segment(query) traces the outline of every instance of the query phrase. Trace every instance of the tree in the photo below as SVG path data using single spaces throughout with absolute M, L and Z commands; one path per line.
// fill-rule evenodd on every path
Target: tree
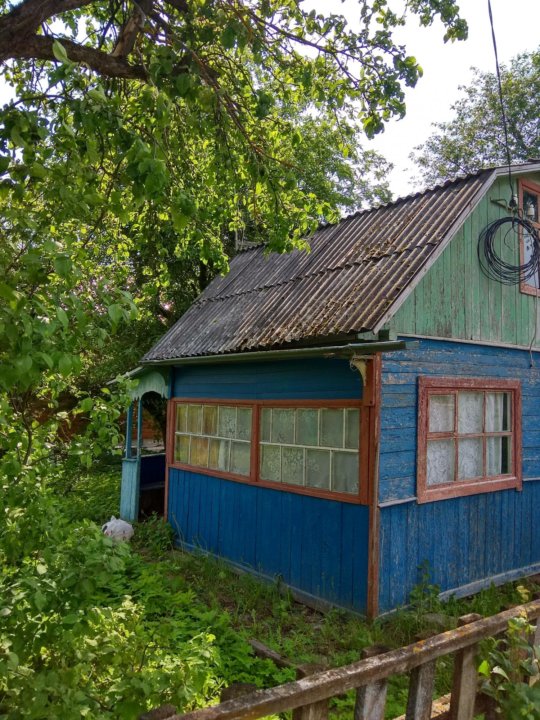
M 411 156 L 421 171 L 422 179 L 428 183 L 438 183 L 458 174 L 467 174 L 486 167 L 507 164 L 504 130 L 496 75 L 474 69 L 474 79 L 470 85 L 460 87 L 465 95 L 450 108 L 455 112 L 452 121 L 434 124 L 436 130 Z M 519 55 L 512 60 L 508 68 L 501 67 L 502 90 L 507 121 L 510 157 L 513 164 L 540 157 L 540 50 Z
M 401 83 L 414 84 L 421 71 L 414 59 L 392 41 L 391 29 L 402 21 L 380 1 L 359 5 L 365 29 L 358 33 L 349 31 L 343 18 L 304 11 L 296 2 L 220 0 L 103 4 L 81 0 L 27 0 L 13 7 L 7 2 L 0 20 L 0 54 L 4 78 L 15 89 L 16 99 L 2 109 L 0 129 L 0 189 L 3 211 L 0 292 L 7 303 L 0 319 L 3 329 L 1 387 L 17 394 L 42 382 L 46 372 L 69 379 L 110 347 L 110 332 L 139 316 L 167 321 L 182 309 L 178 293 L 171 292 L 171 279 L 180 266 L 188 268 L 193 289 L 184 295 L 185 304 L 210 275 L 227 267 L 227 244 L 232 237 L 249 234 L 249 240 L 265 240 L 270 248 L 283 251 L 300 244 L 319 221 L 336 219 L 341 207 L 357 207 L 368 194 L 366 186 L 356 192 L 353 185 L 373 169 L 380 182 L 385 167 L 381 160 L 357 149 L 360 129 L 373 134 L 388 117 L 405 112 Z M 437 14 L 444 19 L 448 38 L 462 37 L 466 31 L 453 0 L 412 0 L 406 4 L 428 25 Z M 385 197 L 384 182 L 374 196 Z M 200 282 L 191 280 L 193 266 Z
M 136 677 L 133 686 L 116 682 L 124 672 L 110 673 L 110 623 L 123 628 L 127 658 L 145 637 L 127 617 L 96 610 L 98 631 L 92 633 L 86 610 L 101 591 L 74 581 L 73 567 L 83 569 L 81 579 L 110 583 L 115 597 L 125 594 L 114 578 L 115 550 L 105 549 L 97 528 L 72 530 L 51 490 L 51 478 L 68 477 L 120 442 L 118 418 L 126 402 L 125 382 L 99 388 L 115 372 L 133 367 L 155 333 L 176 316 L 212 275 L 225 269 L 237 238 L 267 242 L 270 249 L 284 251 L 307 244 L 305 237 L 319 222 L 336 219 L 342 209 L 359 207 L 366 199 L 387 198 L 384 160 L 359 148 L 360 132 L 375 133 L 391 116 L 404 114 L 402 84 L 414 85 L 421 71 L 414 59 L 392 40 L 392 30 L 402 21 L 380 0 L 360 3 L 362 31 L 350 32 L 343 18 L 304 11 L 297 0 L 26 0 L 16 5 L 0 0 L 0 55 L 2 76 L 14 89 L 15 98 L 0 110 L 0 564 L 2 568 L 2 641 L 0 645 L 0 715 L 11 714 L 13 701 L 36 717 L 59 716 L 57 700 L 77 716 L 109 717 L 147 684 Z M 451 39 L 467 33 L 453 0 L 403 0 L 425 26 L 440 15 Z M 78 666 L 103 645 L 98 674 L 88 664 L 83 671 L 101 686 L 87 699 L 70 659 Z M 82 417 L 85 428 L 63 445 L 57 429 Z M 193 678 L 182 677 L 175 685 L 190 692 Z M 100 704 L 115 691 L 111 712 Z M 59 678 L 60 657 L 70 684 Z M 91 596 L 80 606 L 72 602 L 82 593 Z M 136 717 L 133 705 L 120 716 Z

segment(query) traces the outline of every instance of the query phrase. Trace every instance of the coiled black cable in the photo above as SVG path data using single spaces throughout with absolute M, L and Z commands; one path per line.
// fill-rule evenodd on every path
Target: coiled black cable
M 508 285 L 518 284 L 538 275 L 540 268 L 540 239 L 536 228 L 529 220 L 516 216 L 507 216 L 491 223 L 484 228 L 480 234 L 478 244 L 478 258 L 484 274 L 488 277 Z M 512 249 L 519 246 L 520 240 L 531 243 L 531 251 L 529 259 L 525 263 L 516 265 L 505 261 L 495 248 L 495 243 L 500 230 L 503 244 Z M 509 245 L 509 238 L 514 241 L 513 247 Z M 509 226 L 504 233 L 505 226 Z

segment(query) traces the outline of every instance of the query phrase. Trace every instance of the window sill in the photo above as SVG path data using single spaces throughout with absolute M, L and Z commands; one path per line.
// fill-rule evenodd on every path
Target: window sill
M 345 503 L 367 505 L 362 500 L 358 494 L 344 493 L 296 485 L 260 480 L 254 480 L 249 477 L 239 475 L 206 468 L 199 468 L 178 463 L 172 463 L 167 466 L 171 469 L 176 469 L 195 474 L 205 475 L 217 479 L 223 479 L 245 484 L 253 487 L 257 487 L 329 500 Z
M 520 282 L 520 293 L 525 294 L 535 297 L 540 297 L 540 289 L 534 286 L 524 282 Z
M 514 476 L 507 476 L 499 478 L 491 478 L 480 481 L 457 483 L 439 486 L 429 489 L 423 489 L 418 492 L 417 502 L 420 504 L 431 502 L 492 492 L 509 489 L 513 489 L 521 491 L 522 487 L 521 480 Z

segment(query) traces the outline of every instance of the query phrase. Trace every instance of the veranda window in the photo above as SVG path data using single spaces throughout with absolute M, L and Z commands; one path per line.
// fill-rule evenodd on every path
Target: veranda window
M 169 463 L 174 466 L 207 474 L 286 489 L 291 491 L 364 503 L 367 489 L 360 479 L 362 467 L 367 468 L 367 451 L 368 440 L 366 434 L 368 423 L 361 420 L 365 411 L 360 401 L 293 401 L 289 404 L 269 401 L 194 401 L 175 399 L 172 403 L 169 448 Z M 364 462 L 360 463 L 361 451 L 366 454 Z
M 252 408 L 227 405 L 191 403 L 176 405 L 176 423 L 174 453 L 174 462 L 201 468 L 212 469 L 243 476 L 249 476 L 250 470 L 252 423 Z
M 266 407 L 261 409 L 260 444 L 260 479 L 264 480 L 344 493 L 358 493 L 359 477 L 359 464 L 360 414 L 358 408 L 276 408 Z
M 420 378 L 420 412 L 418 433 L 418 498 L 420 502 L 510 487 L 517 487 L 520 481 L 520 421 L 520 400 L 519 383 L 515 381 L 491 380 L 463 378 Z

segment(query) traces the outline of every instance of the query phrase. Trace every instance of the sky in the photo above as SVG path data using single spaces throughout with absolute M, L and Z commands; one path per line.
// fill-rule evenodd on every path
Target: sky
M 415 88 L 407 90 L 407 115 L 403 120 L 390 122 L 383 134 L 367 145 L 376 149 L 396 166 L 389 179 L 394 196 L 403 196 L 419 188 L 410 182 L 416 170 L 408 156 L 412 150 L 429 136 L 432 122 L 449 120 L 452 114 L 449 107 L 460 97 L 458 85 L 467 85 L 472 79 L 471 66 L 495 73 L 495 60 L 490 29 L 487 0 L 460 0 L 461 13 L 469 23 L 469 37 L 467 41 L 444 44 L 442 27 L 420 28 L 417 20 L 403 29 L 399 40 L 407 45 L 409 53 L 417 58 L 424 71 L 424 75 Z M 492 0 L 492 8 L 499 60 L 503 65 L 520 52 L 537 49 L 540 45 L 540 0 Z M 338 10 L 337 3 L 332 3 L 334 12 L 341 12 L 353 22 L 357 6 L 355 0 L 347 0 Z M 322 1 L 320 6 L 328 5 Z

